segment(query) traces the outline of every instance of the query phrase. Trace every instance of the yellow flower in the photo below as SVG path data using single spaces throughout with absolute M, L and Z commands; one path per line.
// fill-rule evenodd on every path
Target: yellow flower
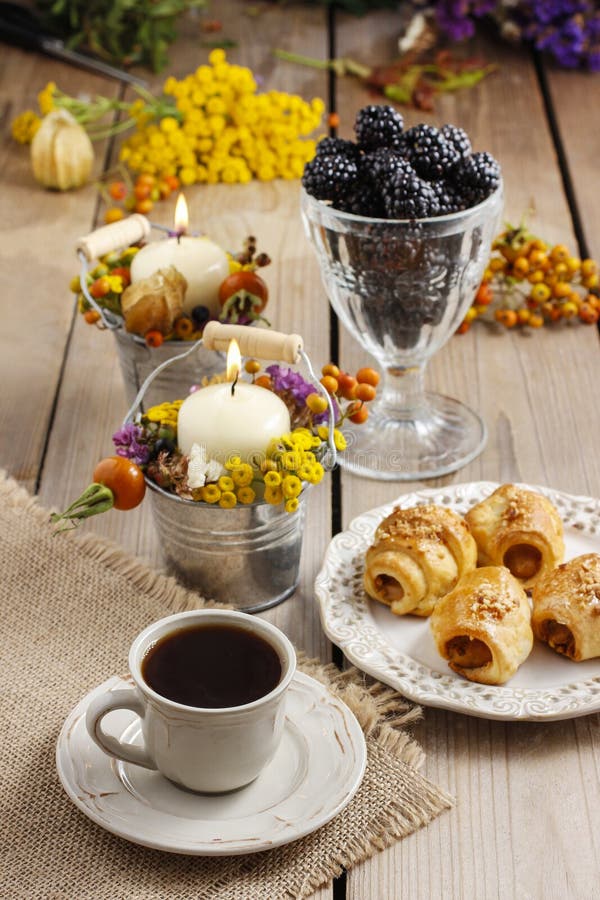
M 15 118 L 11 125 L 11 132 L 14 139 L 21 144 L 30 144 L 42 121 L 33 110 L 26 110 Z
M 282 482 L 282 488 L 283 496 L 287 499 L 291 499 L 296 497 L 301 493 L 302 487 L 302 482 L 297 476 L 291 475 L 286 475 Z
M 111 291 L 115 293 L 122 293 L 124 288 L 123 284 L 123 280 L 121 276 L 117 275 L 109 275 L 108 279 Z
M 237 503 L 237 499 L 235 495 L 232 491 L 224 491 L 221 495 L 219 500 L 219 504 L 222 508 L 229 509 L 234 507 Z
M 283 467 L 287 470 L 294 471 L 302 464 L 301 453 L 297 451 L 288 451 L 283 454 L 282 463 Z
M 282 479 L 280 473 L 276 471 L 270 471 L 265 474 L 264 479 L 265 485 L 269 488 L 278 488 L 281 484 Z
M 220 489 L 224 492 L 232 492 L 234 489 L 234 480 L 229 476 L 221 476 L 218 480 L 218 485 Z
M 256 496 L 255 492 L 251 487 L 247 486 L 240 486 L 237 491 L 237 497 L 241 504 L 249 504 L 254 502 Z
M 253 479 L 253 469 L 249 464 L 245 463 L 232 470 L 232 478 L 235 485 L 239 487 L 250 485 Z
M 206 502 L 211 503 L 215 503 L 219 501 L 221 497 L 221 491 L 216 484 L 207 484 L 202 489 L 202 499 Z
M 264 498 L 266 502 L 272 505 L 277 505 L 282 502 L 283 498 L 281 487 L 274 487 L 266 486 L 265 489 Z
M 286 501 L 285 506 L 285 511 L 290 514 L 294 512 L 298 509 L 299 503 L 297 498 L 291 498 Z
M 241 457 L 237 455 L 233 455 L 235 456 L 231 456 L 225 464 L 225 468 L 231 471 L 232 470 L 241 466 L 242 462 Z
M 54 99 L 54 93 L 57 87 L 54 82 L 48 82 L 43 90 L 38 93 L 38 104 L 42 115 L 45 116 L 55 108 Z

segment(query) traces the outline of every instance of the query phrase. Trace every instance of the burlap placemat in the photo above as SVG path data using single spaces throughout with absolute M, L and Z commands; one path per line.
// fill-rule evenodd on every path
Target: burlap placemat
M 356 714 L 367 737 L 368 761 L 364 781 L 352 802 L 332 821 L 311 835 L 273 851 L 233 858 L 185 857 L 139 847 L 106 832 L 78 811 L 64 793 L 55 770 L 55 745 L 62 723 L 81 697 L 112 674 L 124 674 L 130 641 L 146 624 L 171 612 L 204 605 L 197 595 L 180 588 L 175 581 L 149 570 L 111 544 L 90 535 L 52 536 L 47 513 L 17 484 L 0 472 L 0 556 L 2 601 L 0 659 L 0 759 L 3 772 L 0 787 L 0 820 L 2 824 L 0 895 L 15 900 L 105 900 L 148 898 L 183 900 L 274 900 L 306 897 L 337 874 L 424 825 L 452 803 L 447 795 L 417 772 L 423 753 L 399 727 L 418 716 L 393 690 L 366 681 L 355 669 L 341 675 L 335 668 L 301 658 L 300 668 L 337 692 Z

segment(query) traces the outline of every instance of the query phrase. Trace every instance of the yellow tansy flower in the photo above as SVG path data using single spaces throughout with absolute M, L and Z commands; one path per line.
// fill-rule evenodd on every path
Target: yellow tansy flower
M 248 504 L 253 503 L 256 497 L 256 493 L 251 487 L 247 486 L 240 486 L 237 491 L 237 497 L 241 504 Z
M 298 509 L 299 504 L 299 500 L 296 498 L 291 498 L 286 501 L 285 506 L 285 511 L 290 514 L 294 512 Z
M 269 488 L 278 488 L 281 484 L 282 479 L 280 473 L 276 471 L 270 471 L 265 474 L 264 479 L 265 485 Z
M 234 507 L 237 503 L 237 499 L 235 494 L 231 491 L 224 491 L 221 495 L 219 500 L 219 504 L 222 508 L 229 509 Z
M 202 499 L 206 502 L 211 503 L 215 503 L 219 501 L 221 497 L 221 491 L 216 484 L 207 484 L 202 489 Z
M 283 495 L 281 487 L 274 487 L 266 486 L 265 489 L 264 498 L 266 502 L 272 505 L 277 505 L 283 501 Z
M 218 480 L 218 485 L 220 489 L 224 492 L 232 492 L 234 489 L 234 480 L 229 476 L 221 476 Z

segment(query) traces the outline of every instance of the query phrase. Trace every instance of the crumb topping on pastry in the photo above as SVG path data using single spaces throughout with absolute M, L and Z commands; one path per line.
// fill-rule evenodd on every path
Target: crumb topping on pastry
M 505 617 L 509 613 L 518 606 L 518 601 L 515 597 L 509 596 L 499 596 L 497 588 L 488 582 L 482 582 L 474 593 L 470 607 L 471 611 L 479 618 L 486 616 L 498 620 Z

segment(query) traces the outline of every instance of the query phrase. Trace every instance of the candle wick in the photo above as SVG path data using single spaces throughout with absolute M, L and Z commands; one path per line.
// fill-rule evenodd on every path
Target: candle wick
M 236 371 L 235 377 L 231 387 L 231 396 L 233 397 L 235 393 L 235 389 L 238 379 L 239 375 L 239 371 Z

